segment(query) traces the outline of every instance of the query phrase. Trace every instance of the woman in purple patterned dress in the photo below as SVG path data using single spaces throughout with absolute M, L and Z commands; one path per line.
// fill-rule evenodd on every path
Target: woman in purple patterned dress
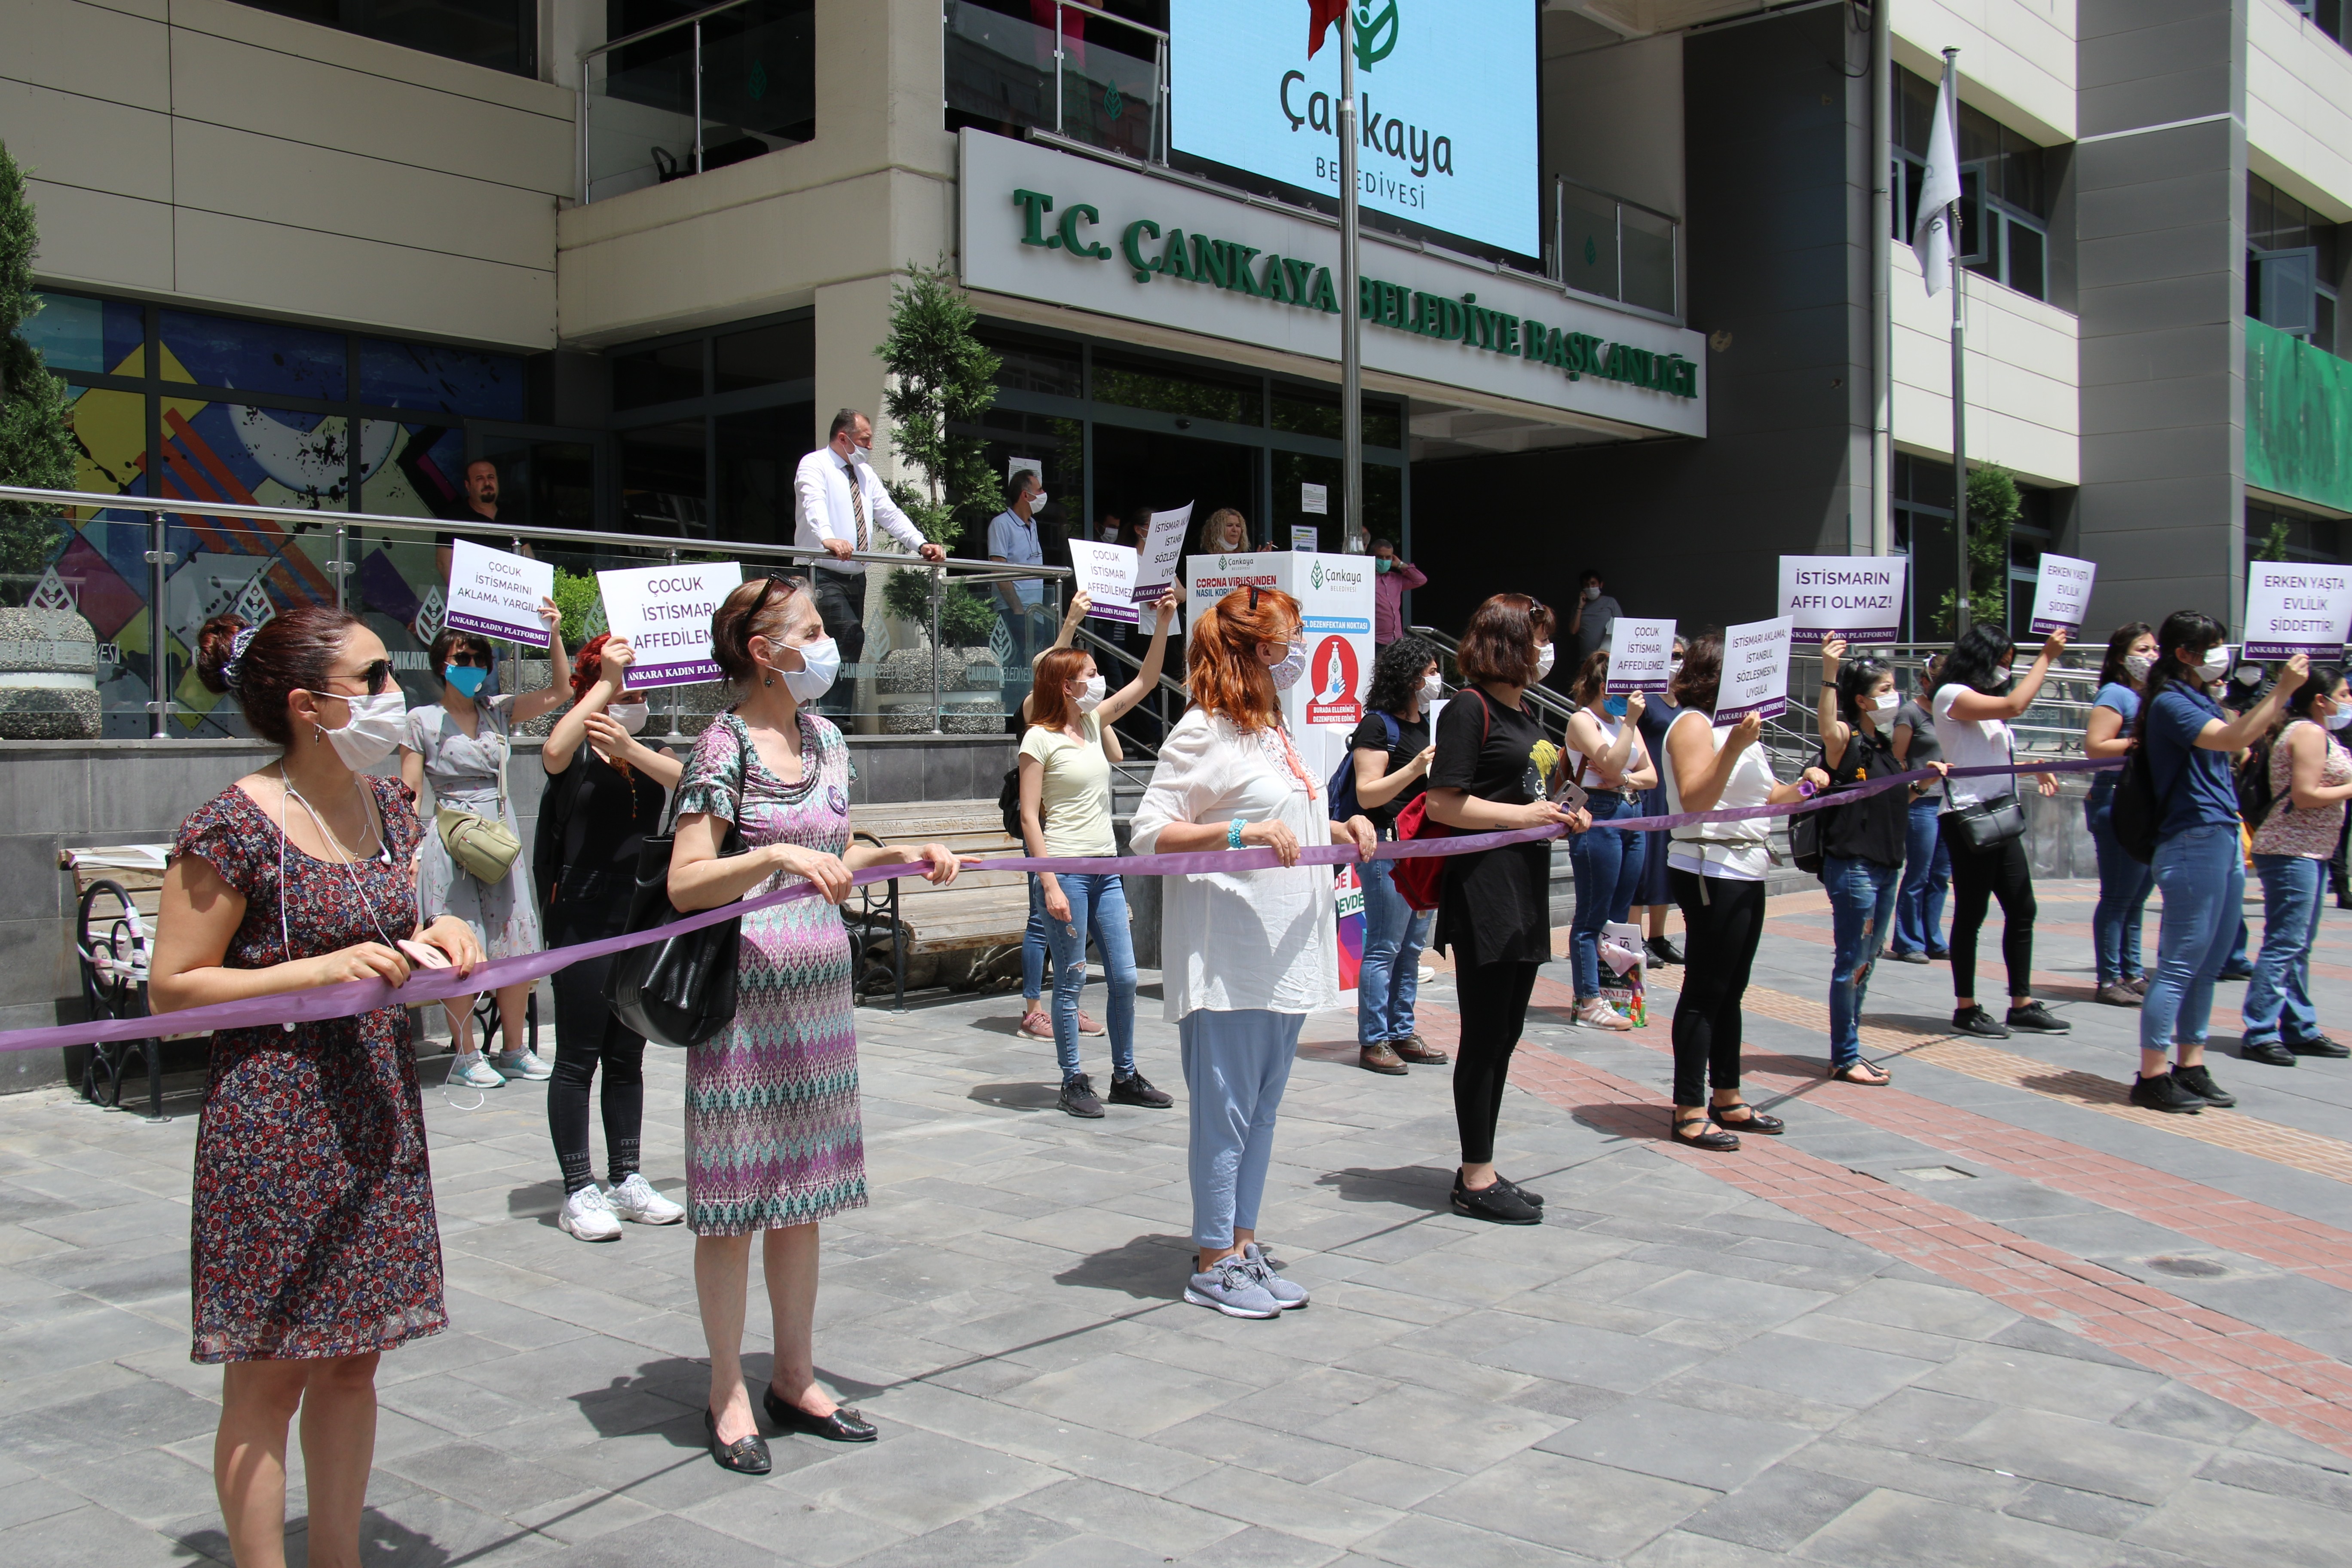
M 752 1233 L 764 1232 L 763 1269 L 773 1318 L 774 1369 L 761 1403 L 776 1426 L 842 1441 L 871 1441 L 875 1427 L 832 1400 L 814 1380 L 812 1337 L 821 1219 L 866 1203 L 849 944 L 838 908 L 856 869 L 878 863 L 924 865 L 928 880 L 945 885 L 956 877 L 958 859 L 937 843 L 914 850 L 849 847 L 852 765 L 841 732 L 810 707 L 831 685 L 840 659 L 802 579 L 772 576 L 746 582 L 729 595 L 712 619 L 713 656 L 744 699 L 704 731 L 679 785 L 669 897 L 681 911 L 711 908 L 804 879 L 823 894 L 746 915 L 741 925 L 737 1015 L 725 1031 L 688 1054 L 686 1097 L 688 1224 L 697 1236 L 696 1284 L 712 1367 L 706 1426 L 712 1458 L 728 1469 L 763 1475 L 772 1464 L 749 1401 L 740 1359 Z M 748 853 L 720 857 L 730 823 L 740 826 Z
M 195 1154 L 192 1226 L 193 1360 L 226 1363 L 213 1468 L 229 1542 L 241 1568 L 283 1568 L 287 1429 L 300 1410 L 312 1564 L 355 1564 L 375 1426 L 374 1372 L 381 1352 L 447 1326 L 436 1217 L 407 1010 L 394 1005 L 352 1017 L 216 1032 Z M 404 784 L 362 773 L 390 755 L 405 724 L 404 704 L 382 642 L 350 614 L 304 606 L 252 631 L 232 616 L 215 617 L 200 633 L 199 676 L 213 691 L 236 694 L 251 731 L 284 748 L 277 763 L 234 784 L 183 823 L 165 877 L 149 993 L 155 1013 L 291 993 L 354 979 L 406 980 L 411 952 L 436 948 L 465 973 L 483 956 L 470 928 L 454 918 L 416 926 L 415 857 L 423 832 Z

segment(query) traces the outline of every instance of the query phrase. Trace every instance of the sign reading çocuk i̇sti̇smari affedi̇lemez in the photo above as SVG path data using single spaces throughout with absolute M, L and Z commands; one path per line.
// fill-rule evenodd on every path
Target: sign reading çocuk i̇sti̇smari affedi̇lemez
M 681 563 L 666 566 L 598 571 L 597 577 L 611 635 L 628 641 L 635 657 L 626 679 L 630 689 L 649 689 L 716 681 L 723 676 L 710 647 L 712 617 L 722 600 L 743 581 L 740 563 Z
M 1173 151 L 1332 198 L 1339 194 L 1338 125 L 1341 38 L 1355 52 L 1359 199 L 1364 208 L 1524 257 L 1541 253 L 1538 8 L 1525 0 L 1350 0 L 1347 20 L 1309 59 L 1306 7 L 1261 0 L 1171 0 L 1170 10 L 1170 138 Z
M 1339 346 L 1336 226 L 1308 215 L 1223 196 L 1195 184 L 1112 165 L 967 128 L 960 132 L 960 262 L 966 288 L 1248 344 L 1337 364 Z M 1704 336 L 1685 327 L 1612 309 L 1531 280 L 1366 234 L 1357 303 L 1366 369 L 1615 423 L 1627 437 L 1651 432 L 1706 436 Z
M 541 647 L 548 644 L 548 628 L 538 609 L 553 594 L 553 565 L 493 549 L 461 537 L 452 542 L 450 579 L 444 624 L 461 631 Z
M 2256 562 L 2249 564 L 2242 656 L 2252 659 L 2285 659 L 2298 653 L 2331 660 L 2340 656 L 2352 631 L 2352 568 L 2292 562 Z
M 1606 694 L 1664 693 L 1668 688 L 1676 626 L 1675 619 L 1637 618 L 1620 616 L 1612 622 L 1609 639 L 1610 659 L 1604 688 Z
M 1135 626 L 1139 619 L 1133 598 L 1139 552 L 1133 547 L 1074 539 L 1068 542 L 1076 586 L 1090 599 L 1088 618 Z
M 1815 645 L 1837 637 L 1858 642 L 1893 643 L 1899 637 L 1908 559 L 1897 556 L 1781 555 L 1779 559 L 1780 608 L 1791 621 L 1794 642 Z

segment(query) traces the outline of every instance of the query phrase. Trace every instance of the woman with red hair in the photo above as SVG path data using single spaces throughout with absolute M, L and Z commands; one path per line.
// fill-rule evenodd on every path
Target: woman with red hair
M 1166 1016 L 1178 1022 L 1190 1112 L 1189 1163 L 1198 1265 L 1184 1299 L 1234 1316 L 1265 1319 L 1307 1303 L 1307 1291 L 1277 1275 L 1255 1238 L 1258 1212 L 1271 1157 L 1273 1128 L 1306 1014 L 1338 1006 L 1335 880 L 1326 868 L 1296 868 L 1299 849 L 1349 839 L 1364 859 L 1374 854 L 1378 835 L 1363 816 L 1333 824 L 1327 797 L 1287 732 L 1277 695 L 1303 674 L 1307 655 L 1298 602 L 1278 590 L 1238 589 L 1193 619 L 1187 653 L 1192 705 L 1169 735 L 1131 828 L 1134 853 L 1189 853 L 1260 846 L 1275 850 L 1283 868 L 1170 877 L 1163 880 L 1162 973 Z
M 540 807 L 533 858 L 551 947 L 594 942 L 625 931 L 645 837 L 658 829 L 668 794 L 681 777 L 683 762 L 666 748 L 648 747 L 637 738 L 649 718 L 645 694 L 625 688 L 635 652 L 626 639 L 602 633 L 581 649 L 570 681 L 575 701 L 553 727 L 541 754 L 549 779 Z M 610 957 L 572 963 L 552 976 L 557 1051 L 547 1097 L 549 1125 L 566 1193 L 558 1226 L 583 1242 L 615 1241 L 623 1221 L 667 1226 L 684 1219 L 685 1208 L 657 1192 L 639 1171 L 645 1039 L 614 1017 L 605 993 Z M 593 1178 L 588 1100 L 601 1066 L 601 1107 L 610 1192 Z

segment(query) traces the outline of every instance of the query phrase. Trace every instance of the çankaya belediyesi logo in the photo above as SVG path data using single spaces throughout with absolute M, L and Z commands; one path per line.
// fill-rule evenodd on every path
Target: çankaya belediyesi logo
M 1388 0 L 1378 16 L 1374 16 L 1369 5 L 1355 5 L 1354 47 L 1357 68 L 1369 71 L 1372 66 L 1393 52 L 1401 36 L 1398 0 Z
M 1454 173 L 1453 138 L 1376 110 L 1368 86 L 1359 90 L 1359 133 L 1362 151 L 1388 154 L 1409 166 L 1414 178 L 1426 178 L 1433 171 L 1451 177 Z M 1402 37 L 1398 0 L 1384 0 L 1376 14 L 1371 4 L 1352 5 L 1349 16 L 1356 68 L 1366 71 L 1393 55 Z M 1336 134 L 1336 109 L 1331 95 L 1318 89 L 1299 103 L 1294 101 L 1293 88 L 1306 83 L 1306 72 L 1294 68 L 1283 73 L 1277 90 L 1280 110 L 1294 133 L 1307 127 L 1326 134 Z M 1377 173 L 1364 171 L 1367 193 L 1405 200 L 1406 192 L 1386 188 Z M 1406 205 L 1423 205 L 1419 200 L 1406 200 Z

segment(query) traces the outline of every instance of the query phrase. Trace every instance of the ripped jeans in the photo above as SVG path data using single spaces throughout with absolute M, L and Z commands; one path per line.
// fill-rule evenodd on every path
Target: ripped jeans
M 1835 956 L 1829 995 L 1831 1066 L 1833 1072 L 1860 1061 L 1859 1026 L 1871 968 L 1891 936 L 1904 868 L 1864 859 L 1830 856 L 1825 858 L 1821 877 L 1832 904 Z

